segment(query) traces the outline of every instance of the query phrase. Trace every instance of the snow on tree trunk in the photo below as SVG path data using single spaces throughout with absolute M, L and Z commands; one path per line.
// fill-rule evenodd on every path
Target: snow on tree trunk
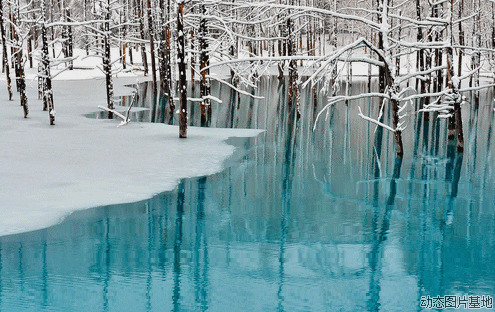
M 433 92 L 439 92 L 443 87 L 443 70 L 439 70 L 434 73 L 433 88 Z M 438 67 L 442 64 L 443 56 L 442 49 L 435 49 L 434 67 Z M 432 6 L 433 14 L 434 19 L 439 19 L 440 13 L 443 9 L 443 3 L 437 3 Z M 435 41 L 440 42 L 443 40 L 442 35 L 443 30 L 443 26 L 435 29 L 434 34 L 435 32 Z
M 236 37 L 231 39 L 229 51 L 230 56 L 232 59 L 236 57 L 237 53 L 238 43 L 238 38 Z M 233 69 L 231 67 L 230 73 L 232 84 L 236 84 L 235 77 L 235 73 Z M 236 24 L 232 25 L 232 29 L 235 33 L 236 32 Z M 237 9 L 235 12 L 235 16 L 237 19 Z M 234 4 L 236 0 L 232 0 L 232 4 Z
M 121 57 L 122 68 L 125 70 L 127 67 L 127 35 L 127 25 L 124 23 L 122 27 L 122 44 L 121 49 L 122 59 Z M 120 16 L 124 15 L 123 16 L 124 20 L 127 22 L 129 18 L 128 15 L 128 9 L 129 3 L 128 5 L 128 0 L 126 0 L 124 4 L 123 13 L 123 15 L 121 12 Z
M 49 121 L 50 125 L 55 125 L 55 112 L 54 108 L 52 86 L 50 68 L 50 64 L 49 55 L 47 34 L 46 23 L 46 5 L 45 0 L 41 0 L 42 20 L 41 35 L 42 43 L 41 58 L 42 89 L 43 97 L 42 95 L 44 106 L 48 109 L 49 115 Z
M 105 17 L 104 26 L 104 47 L 103 66 L 103 70 L 105 74 L 106 83 L 106 87 L 107 105 L 108 109 L 114 109 L 113 96 L 113 86 L 112 75 L 110 38 L 110 20 L 111 16 L 110 11 L 111 0 L 107 0 L 103 7 L 104 11 L 104 19 Z M 109 112 L 109 118 L 113 118 L 113 113 Z
M 164 68 L 165 77 L 166 81 L 164 82 L 165 86 L 164 90 L 168 97 L 170 115 L 174 116 L 173 115 L 175 108 L 173 97 L 174 92 L 173 85 L 174 85 L 172 75 L 172 61 L 171 63 L 172 55 L 172 51 L 171 47 L 172 43 L 172 35 L 170 25 L 168 22 L 164 30 L 165 36 L 165 40 L 164 59 L 162 60 Z M 166 20 L 169 21 L 171 14 L 171 5 L 170 0 L 167 1 L 167 6 L 166 11 L 167 9 Z
M 67 57 L 71 58 L 69 61 L 69 70 L 73 70 L 73 59 L 72 61 L 73 55 L 73 35 L 72 26 L 68 24 L 67 29 Z M 71 12 L 69 8 L 66 8 L 66 14 L 67 22 L 71 21 Z
M 187 138 L 187 91 L 186 70 L 185 47 L 186 47 L 184 29 L 184 0 L 178 0 L 177 5 L 178 5 L 177 16 L 177 27 L 178 39 L 177 54 L 178 60 L 179 82 L 179 108 L 180 112 L 179 123 L 179 138 Z
M 153 94 L 156 95 L 157 93 L 157 87 L 156 66 L 155 59 L 154 38 L 154 31 L 152 13 L 151 5 L 151 1 L 147 0 L 147 10 L 148 22 L 148 26 L 150 41 L 151 64 L 152 68 Z
M 296 104 L 296 115 L 298 119 L 300 117 L 300 113 L 298 89 L 297 82 L 298 78 L 297 65 L 297 60 L 291 59 L 289 62 L 289 80 L 288 101 L 289 107 L 293 107 L 292 106 L 295 100 Z M 290 18 L 290 10 L 286 21 L 287 33 L 287 44 L 286 42 L 287 50 L 287 54 L 290 58 L 295 55 L 294 29 L 294 24 L 292 18 Z
M 23 54 L 23 50 L 22 48 L 23 44 L 16 29 L 18 27 L 17 22 L 18 18 L 16 17 L 17 13 L 12 13 L 12 34 L 14 42 L 15 65 L 16 71 L 16 79 L 18 91 L 20 94 L 20 102 L 23 109 L 25 119 L 29 115 L 28 100 L 26 93 L 26 88 L 24 68 Z
M 479 87 L 479 74 L 481 62 L 481 53 L 479 49 L 481 46 L 481 4 L 480 0 L 473 0 L 473 12 L 474 16 L 473 35 L 472 39 L 473 47 L 474 51 L 472 57 L 472 69 L 474 72 L 472 76 L 473 83 L 473 87 Z M 475 109 L 478 109 L 480 99 L 479 90 L 473 90 L 473 100 Z
M 399 158 L 403 157 L 403 153 L 402 130 L 399 124 L 399 110 L 398 87 L 393 79 L 395 79 L 390 65 L 392 64 L 391 57 L 391 48 L 389 44 L 389 34 L 391 27 L 389 20 L 389 0 L 379 0 L 379 12 L 381 13 L 378 20 L 381 25 L 378 42 L 378 49 L 381 53 L 381 59 L 385 66 L 380 66 L 384 81 L 380 86 L 380 93 L 384 93 L 386 89 L 390 99 L 392 118 L 392 126 L 394 130 L 394 135 L 396 146 L 396 154 Z
M 378 23 L 383 25 L 384 7 L 386 4 L 385 2 L 389 0 L 377 0 L 378 2 L 378 6 L 377 19 Z M 385 71 L 384 67 L 380 66 L 379 69 L 379 92 L 384 94 L 386 85 L 385 84 Z M 384 51 L 384 40 L 383 36 L 384 36 L 383 32 L 386 28 L 378 32 L 378 40 L 377 47 L 382 51 Z
M 194 95 L 195 89 L 195 85 L 194 80 L 195 82 L 195 76 L 196 64 L 195 59 L 196 55 L 195 50 L 196 50 L 195 43 L 195 38 L 194 27 L 191 27 L 190 32 L 190 76 L 192 92 Z M 194 16 L 195 12 L 195 7 L 194 5 L 191 9 L 191 12 Z M 201 19 L 200 21 L 200 28 L 201 26 Z
M 208 31 L 208 27 L 206 19 L 206 8 L 203 0 L 200 6 L 201 15 L 199 29 L 199 38 L 200 60 L 200 94 L 202 101 L 200 105 L 201 113 L 201 126 L 206 126 L 209 118 L 208 118 L 211 113 L 211 102 L 209 98 L 210 94 L 210 88 L 209 69 L 207 68 L 209 65 L 208 42 L 207 39 Z M 207 109 L 209 110 L 210 114 L 207 114 Z
M 2 59 L 5 72 L 6 73 L 7 89 L 9 97 L 9 101 L 11 101 L 13 96 L 11 84 L 10 71 L 8 60 L 6 40 L 6 36 L 4 24 L 3 13 L 3 3 L 4 2 L 0 1 L 0 25 L 2 44 Z
M 168 77 L 170 63 L 169 62 L 169 53 L 167 45 L 167 33 L 169 30 L 168 24 L 165 25 L 169 15 L 166 11 L 164 0 L 159 0 L 159 7 L 160 13 L 158 18 L 159 28 L 159 38 L 160 38 L 158 47 L 159 69 L 160 80 L 161 88 L 164 92 L 170 99 L 169 92 L 170 94 L 169 85 L 169 75 Z
M 458 22 L 459 32 L 459 45 L 464 47 L 465 43 L 465 34 L 463 28 L 462 22 Z M 462 74 L 463 60 L 463 56 L 464 52 L 461 50 L 459 50 L 458 63 L 458 75 L 461 76 Z M 459 19 L 461 19 L 463 15 L 464 7 L 464 0 L 460 0 L 459 3 Z
M 137 14 L 139 23 L 139 27 L 141 40 L 141 45 L 140 45 L 142 60 L 144 71 L 144 73 L 145 77 L 148 73 L 148 64 L 146 50 L 146 46 L 144 42 L 145 38 L 144 29 L 144 20 L 143 22 L 144 17 L 142 15 L 142 4 L 141 0 L 137 0 L 136 3 Z
M 448 127 L 449 131 L 448 136 L 450 140 L 454 136 L 454 130 L 457 134 L 457 148 L 458 152 L 462 153 L 464 149 L 463 127 L 462 120 L 461 109 L 462 97 L 459 91 L 460 83 L 459 79 L 455 75 L 454 70 L 453 47 L 454 43 L 453 26 L 453 14 L 454 0 L 449 0 L 449 24 L 447 28 L 449 43 L 445 48 L 445 53 L 447 57 L 447 77 L 449 92 L 446 97 L 449 102 L 448 104 L 453 106 L 453 113 L 449 119 L 449 123 Z

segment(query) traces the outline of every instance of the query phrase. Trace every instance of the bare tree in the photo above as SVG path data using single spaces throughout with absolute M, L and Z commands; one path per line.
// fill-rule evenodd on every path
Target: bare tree
M 177 56 L 178 60 L 179 82 L 178 89 L 179 87 L 179 108 L 180 112 L 179 123 L 179 138 L 187 138 L 187 91 L 186 68 L 185 49 L 186 47 L 184 29 L 184 0 L 178 0 L 177 5 L 178 5 L 177 14 L 177 31 L 178 35 Z
M 41 32 L 42 45 L 41 54 L 42 74 L 43 87 L 42 89 L 43 93 L 43 97 L 44 107 L 48 108 L 49 117 L 49 121 L 50 125 L 55 125 L 55 113 L 53 101 L 52 83 L 52 79 L 50 69 L 50 65 L 48 45 L 47 32 L 46 23 L 47 25 L 47 17 L 46 19 L 47 11 L 46 4 L 45 0 L 41 0 L 41 15 L 42 13 Z
M 8 55 L 6 41 L 7 41 L 4 24 L 3 11 L 3 3 L 4 2 L 0 1 L 0 26 L 2 45 L 2 61 L 3 67 L 5 71 L 7 84 L 7 89 L 9 97 L 9 101 L 12 100 L 12 95 L 13 97 L 11 85 L 10 70 L 8 60 Z

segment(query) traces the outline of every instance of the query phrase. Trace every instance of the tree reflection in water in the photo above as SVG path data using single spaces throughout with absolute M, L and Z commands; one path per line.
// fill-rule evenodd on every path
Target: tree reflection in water
M 144 202 L 97 208 L 76 213 L 60 224 L 44 230 L 0 238 L 0 311 L 7 311 L 264 311 L 385 310 L 418 311 L 420 296 L 464 294 L 479 295 L 495 293 L 495 189 L 493 131 L 493 113 L 488 106 L 480 106 L 479 111 L 465 106 L 466 130 L 466 152 L 460 156 L 448 141 L 445 121 L 413 115 L 404 134 L 405 158 L 396 160 L 391 135 L 358 118 L 358 105 L 370 116 L 378 116 L 378 102 L 368 101 L 332 106 L 312 131 L 315 112 L 325 105 L 326 98 L 318 93 L 316 109 L 311 88 L 301 93 L 302 119 L 294 119 L 294 108 L 287 107 L 285 83 L 274 79 L 262 79 L 259 88 L 249 91 L 266 96 L 264 101 L 253 100 L 214 83 L 211 90 L 224 104 L 214 104 L 211 126 L 268 129 L 258 139 L 233 139 L 229 142 L 240 147 L 224 171 L 213 176 L 182 180 L 176 191 L 158 195 Z M 162 97 L 154 101 L 158 107 L 132 115 L 134 119 L 171 123 L 177 122 L 162 110 L 167 100 Z M 145 106 L 150 88 L 142 85 L 138 106 Z M 367 83 L 357 81 L 352 84 L 353 95 L 366 90 Z M 191 123 L 199 122 L 199 114 L 191 114 Z M 492 95 L 491 91 L 484 96 L 486 104 Z

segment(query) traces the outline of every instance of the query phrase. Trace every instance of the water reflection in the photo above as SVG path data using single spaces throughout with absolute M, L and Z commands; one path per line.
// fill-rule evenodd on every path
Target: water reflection
M 369 311 L 418 311 L 422 295 L 495 294 L 495 193 L 493 131 L 493 113 L 485 105 L 476 110 L 465 107 L 466 153 L 460 156 L 448 141 L 445 121 L 412 117 L 404 138 L 406 156 L 395 160 L 392 138 L 388 132 L 362 121 L 357 114 L 359 104 L 368 115 L 377 116 L 379 103 L 370 100 L 331 107 L 313 131 L 314 116 L 326 103 L 326 98 L 318 93 L 316 107 L 312 90 L 301 93 L 302 117 L 296 120 L 294 110 L 286 105 L 286 85 L 278 80 L 262 79 L 259 87 L 248 91 L 266 96 L 264 101 L 253 100 L 214 83 L 211 90 L 224 104 L 214 104 L 211 127 L 267 128 L 265 135 L 257 140 L 232 140 L 239 148 L 239 153 L 224 171 L 216 175 L 181 181 L 176 191 L 159 195 L 147 201 L 124 205 L 99 208 L 76 213 L 63 223 L 45 230 L 0 238 L 0 311 Z M 167 99 L 159 95 L 152 109 L 133 114 L 134 119 L 170 123 L 176 122 L 167 112 Z M 138 106 L 151 107 L 146 99 L 150 89 L 142 85 Z M 191 107 L 191 123 L 200 125 L 199 107 Z M 366 82 L 352 83 L 352 93 L 368 89 Z M 492 95 L 489 91 L 484 98 L 486 104 Z

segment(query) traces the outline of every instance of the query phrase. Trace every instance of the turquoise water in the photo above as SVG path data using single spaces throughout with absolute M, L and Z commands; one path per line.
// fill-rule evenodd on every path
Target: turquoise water
M 378 103 L 361 102 L 337 105 L 324 114 L 312 132 L 315 114 L 325 103 L 325 98 L 319 94 L 316 110 L 310 90 L 302 94 L 302 117 L 297 122 L 284 97 L 288 90 L 276 80 L 264 79 L 253 93 L 265 95 L 266 101 L 256 101 L 233 94 L 228 88 L 213 84 L 213 91 L 224 103 L 214 106 L 211 126 L 268 129 L 259 138 L 229 140 L 239 148 L 222 172 L 212 176 L 183 180 L 175 191 L 161 194 L 149 200 L 125 205 L 102 207 L 75 213 L 62 223 L 44 230 L 0 238 L 0 311 L 364 311 L 420 311 L 420 296 L 453 295 L 495 295 L 495 180 L 494 113 L 488 104 L 476 111 L 464 107 L 466 150 L 463 156 L 456 154 L 454 146 L 446 141 L 446 121 L 424 121 L 422 116 L 412 116 L 404 136 L 405 156 L 402 162 L 394 158 L 392 136 L 359 119 L 357 106 L 376 117 Z M 155 109 L 134 115 L 133 119 L 172 122 L 162 112 L 163 98 Z M 355 93 L 366 90 L 366 84 L 355 82 L 352 87 Z M 196 105 L 190 118 L 196 125 L 199 121 L 199 109 Z M 142 85 L 140 106 L 145 106 L 147 89 Z M 492 91 L 481 94 L 484 103 L 491 103 Z

